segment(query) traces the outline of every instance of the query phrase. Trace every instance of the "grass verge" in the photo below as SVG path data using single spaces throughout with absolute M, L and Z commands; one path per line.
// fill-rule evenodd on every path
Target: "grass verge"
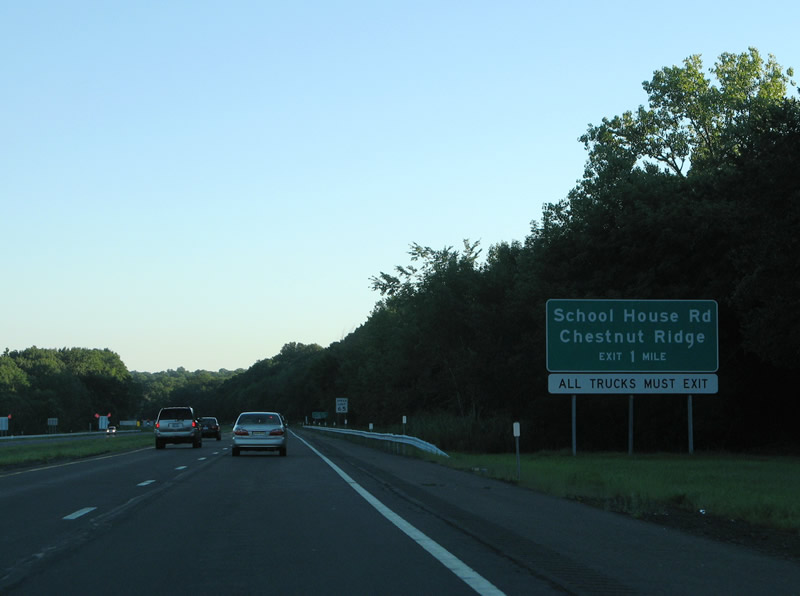
M 0 446 L 0 469 L 10 469 L 20 467 L 46 464 L 71 459 L 77 459 L 110 453 L 127 451 L 144 447 L 153 446 L 153 436 L 152 431 L 137 433 L 121 434 L 111 437 L 102 435 L 82 438 L 56 438 L 43 441 L 37 441 L 26 439 L 14 440 L 13 443 Z
M 787 530 L 800 531 L 800 458 L 715 454 L 678 455 L 672 454 L 639 455 L 613 454 L 585 454 L 574 456 L 570 453 L 546 453 L 520 456 L 519 480 L 516 455 L 483 455 L 450 453 L 450 458 L 433 457 L 440 464 L 481 474 L 555 496 L 598 503 L 610 510 L 623 512 L 637 517 L 661 512 L 674 508 Z

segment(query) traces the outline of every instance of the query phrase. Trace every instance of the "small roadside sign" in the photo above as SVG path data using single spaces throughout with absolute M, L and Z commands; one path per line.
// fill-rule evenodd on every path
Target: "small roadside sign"
M 348 398 L 336 398 L 336 413 L 348 413 Z

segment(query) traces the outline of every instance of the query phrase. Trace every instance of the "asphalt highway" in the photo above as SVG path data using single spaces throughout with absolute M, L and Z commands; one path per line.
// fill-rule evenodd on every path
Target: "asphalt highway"
M 721 544 L 437 465 L 358 446 L 309 429 L 292 429 L 287 458 L 269 453 L 247 453 L 233 459 L 227 441 L 204 441 L 202 449 L 175 445 L 33 469 L 0 472 L 0 509 L 4 517 L 0 537 L 0 594 L 8 594 L 262 594 L 438 594 L 800 594 L 800 566 L 735 546 Z

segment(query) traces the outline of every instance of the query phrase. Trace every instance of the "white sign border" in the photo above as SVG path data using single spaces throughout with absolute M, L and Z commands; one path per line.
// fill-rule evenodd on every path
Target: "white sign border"
M 679 395 L 694 394 L 718 394 L 718 378 L 716 374 L 689 373 L 599 373 L 595 374 L 575 373 L 557 373 L 548 375 L 548 393 L 555 394 L 673 394 Z

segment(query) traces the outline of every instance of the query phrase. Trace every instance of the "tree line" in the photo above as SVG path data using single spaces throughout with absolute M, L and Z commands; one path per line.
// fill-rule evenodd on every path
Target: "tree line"
M 137 398 L 128 369 L 117 354 L 109 350 L 78 348 L 44 349 L 34 346 L 23 350 L 11 351 L 6 348 L 0 359 L 0 416 L 9 417 L 9 434 L 41 434 L 47 431 L 71 432 L 88 431 L 92 425 L 97 428 L 95 415 L 106 416 L 109 412 L 116 416 L 122 412 L 129 413 L 135 411 Z M 48 428 L 47 421 L 53 418 L 58 420 L 57 428 Z
M 581 139 L 588 154 L 583 176 L 563 200 L 547 204 L 523 241 L 502 242 L 487 249 L 468 239 L 459 248 L 410 245 L 408 262 L 369 280 L 380 298 L 363 326 L 329 347 L 292 343 L 245 371 L 185 374 L 179 382 L 166 373 L 104 373 L 74 372 L 73 393 L 90 411 L 104 380 L 122 405 L 143 416 L 166 401 L 192 402 L 200 412 L 231 422 L 241 410 L 264 408 L 280 410 L 292 421 L 303 420 L 315 411 L 329 412 L 328 424 L 345 422 L 333 412 L 336 397 L 349 398 L 348 424 L 399 430 L 401 416 L 409 416 L 408 430 L 446 449 L 507 450 L 512 448 L 511 421 L 521 421 L 523 449 L 566 449 L 571 433 L 569 397 L 547 394 L 545 303 L 551 298 L 715 299 L 719 306 L 719 394 L 694 398 L 695 445 L 699 449 L 796 450 L 800 444 L 795 428 L 800 410 L 790 385 L 800 352 L 800 253 L 797 233 L 800 216 L 800 108 L 790 70 L 752 48 L 741 54 L 722 54 L 707 72 L 699 55 L 658 71 L 643 84 L 649 104 L 591 125 Z M 686 443 L 686 403 L 676 396 L 650 395 L 636 401 L 635 443 L 640 450 L 683 450 Z M 579 449 L 626 449 L 628 404 L 621 396 L 580 396 L 578 412 Z M 53 403 L 58 394 L 38 377 L 33 360 L 61 358 L 6 353 L 0 359 L 0 409 L 11 399 Z
M 98 429 L 97 416 L 106 417 L 111 414 L 110 424 L 117 424 L 122 420 L 146 421 L 155 419 L 160 408 L 176 403 L 198 404 L 200 410 L 215 411 L 216 391 L 224 381 L 244 371 L 188 371 L 183 368 L 154 373 L 129 371 L 119 355 L 108 349 L 69 348 L 53 349 L 33 347 L 22 350 L 5 350 L 0 357 L 0 416 L 8 418 L 8 434 L 42 434 L 46 432 L 80 432 Z M 47 421 L 54 418 L 59 421 L 55 428 L 48 427 Z

